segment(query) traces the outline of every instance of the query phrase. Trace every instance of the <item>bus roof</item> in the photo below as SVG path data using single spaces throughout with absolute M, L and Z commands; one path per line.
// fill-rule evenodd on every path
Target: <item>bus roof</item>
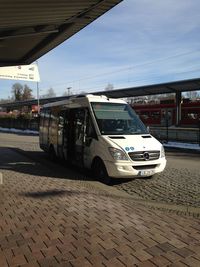
M 101 102 L 122 103 L 126 103 L 124 100 L 112 98 L 108 98 L 107 96 L 103 95 L 95 95 L 89 94 L 87 95 L 80 95 L 69 97 L 69 99 L 64 100 L 51 103 L 47 104 L 44 105 L 43 108 L 48 108 L 58 106 L 64 106 L 72 104 L 80 104 L 80 105 L 85 103 L 85 104 L 89 102 Z

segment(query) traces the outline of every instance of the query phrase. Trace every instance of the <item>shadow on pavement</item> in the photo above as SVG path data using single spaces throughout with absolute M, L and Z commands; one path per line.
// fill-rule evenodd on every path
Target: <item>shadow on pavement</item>
M 51 161 L 46 153 L 42 151 L 27 151 L 17 148 L 4 148 L 0 147 L 0 154 L 6 154 L 5 157 L 0 159 L 0 169 L 4 169 L 11 170 L 21 173 L 27 174 L 35 176 L 62 179 L 77 180 L 92 181 L 96 181 L 96 179 L 88 170 L 79 168 L 76 166 L 68 165 L 67 162 L 61 161 L 55 162 Z M 130 178 L 132 179 L 124 178 L 119 179 L 111 179 L 109 186 L 113 186 L 123 184 L 125 184 L 131 181 L 138 179 L 142 180 L 142 179 L 146 180 L 149 178 Z M 59 192 L 53 192 L 56 194 Z
M 39 198 L 45 198 L 61 196 L 65 195 L 70 196 L 80 194 L 80 192 L 78 191 L 61 190 L 56 190 L 57 189 L 53 190 L 40 191 L 30 192 L 24 192 L 18 195 L 24 196 L 22 197 Z
M 108 185 L 113 186 L 127 183 L 136 179 L 137 178 L 118 178 L 116 179 L 112 178 L 110 184 Z
M 119 185 L 129 183 L 129 182 L 138 180 L 142 181 L 146 181 L 150 180 L 150 181 L 156 176 L 158 176 L 158 174 L 153 175 L 155 176 L 147 177 L 142 177 L 128 178 L 124 178 L 118 179 L 120 178 L 114 179 L 112 179 L 110 185 L 111 186 Z
M 49 159 L 47 154 L 42 151 L 25 151 L 21 149 L 17 148 L 5 148 L 0 147 L 0 154 L 5 156 L 0 159 L 0 169 L 12 170 L 21 173 L 29 174 L 34 176 L 55 178 L 75 180 L 84 180 L 91 181 L 96 179 L 91 177 L 87 171 L 76 167 L 70 166 L 65 163 L 57 163 L 53 162 Z

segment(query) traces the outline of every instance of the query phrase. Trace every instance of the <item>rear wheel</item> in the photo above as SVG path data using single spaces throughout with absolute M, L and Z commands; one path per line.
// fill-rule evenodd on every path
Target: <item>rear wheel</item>
M 105 166 L 103 162 L 100 158 L 96 158 L 98 159 L 95 159 L 92 165 L 92 173 L 96 179 L 108 185 L 110 182 L 110 177 L 109 177 Z

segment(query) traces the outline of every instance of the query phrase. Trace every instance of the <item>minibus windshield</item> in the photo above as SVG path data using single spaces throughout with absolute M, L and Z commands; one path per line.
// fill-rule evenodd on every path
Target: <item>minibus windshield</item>
M 124 135 L 143 134 L 147 134 L 148 132 L 146 128 L 134 111 L 128 104 L 108 103 L 103 103 L 100 102 L 96 103 L 91 103 L 97 122 L 100 131 L 102 135 Z

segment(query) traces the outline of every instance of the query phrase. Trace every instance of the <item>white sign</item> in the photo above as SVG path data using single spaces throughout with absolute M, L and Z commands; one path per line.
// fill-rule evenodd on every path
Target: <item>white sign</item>
M 6 79 L 17 80 L 32 81 L 36 82 L 40 81 L 40 78 L 37 64 L 33 64 L 29 65 L 25 65 L 6 67 L 0 67 L 0 79 Z

